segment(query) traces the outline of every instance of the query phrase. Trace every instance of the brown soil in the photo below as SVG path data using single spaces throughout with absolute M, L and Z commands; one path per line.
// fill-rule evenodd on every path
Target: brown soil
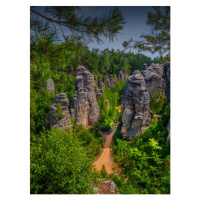
M 108 174 L 114 173 L 118 175 L 119 175 L 119 168 L 115 162 L 114 164 L 114 160 L 112 156 L 112 149 L 110 147 L 112 140 L 113 135 L 116 130 L 116 126 L 114 129 L 109 135 L 105 136 L 105 143 L 101 153 L 100 156 L 98 156 L 96 161 L 94 163 L 95 167 L 99 172 L 102 169 L 103 165 L 104 165 Z

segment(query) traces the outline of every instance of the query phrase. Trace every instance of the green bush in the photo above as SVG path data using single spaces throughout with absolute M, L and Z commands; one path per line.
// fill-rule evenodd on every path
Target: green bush
M 132 141 L 120 140 L 120 123 L 119 128 L 114 135 L 114 144 L 113 148 L 114 152 L 114 158 L 118 163 L 124 170 L 123 174 L 124 174 L 130 178 L 126 186 L 119 186 L 124 189 L 122 189 L 121 193 L 125 192 L 126 193 L 130 192 L 144 194 L 170 194 L 170 148 L 167 144 L 167 137 L 168 133 L 167 126 L 169 120 L 170 112 L 170 105 L 163 105 L 163 110 L 160 111 L 162 118 L 157 121 L 152 121 L 148 129 L 147 128 L 142 134 L 136 135 Z
M 149 105 L 150 108 L 154 114 L 160 114 L 160 113 L 163 109 L 163 107 L 165 103 L 166 96 L 163 95 L 162 92 L 155 91 Z
M 59 120 L 61 119 L 63 115 L 63 111 L 62 106 L 60 103 L 57 103 L 56 106 L 57 108 L 55 112 L 56 114 L 56 119 Z
M 84 146 L 78 135 L 72 132 L 72 130 L 68 129 L 61 131 L 58 129 L 53 129 L 53 130 L 41 133 L 41 137 L 37 137 L 31 142 L 30 161 L 31 159 L 30 172 L 30 183 L 31 181 L 30 190 L 31 194 L 89 194 L 94 193 L 91 185 L 95 178 L 92 171 L 92 166 L 93 160 L 88 154 L 88 150 Z

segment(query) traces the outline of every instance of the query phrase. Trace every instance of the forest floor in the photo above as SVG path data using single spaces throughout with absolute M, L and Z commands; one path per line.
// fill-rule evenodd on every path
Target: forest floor
M 118 123 L 117 123 L 115 127 L 112 131 L 112 132 L 108 134 L 108 135 L 104 133 L 105 143 L 101 153 L 98 157 L 97 155 L 96 162 L 95 160 L 94 165 L 97 170 L 97 171 L 101 171 L 101 170 L 104 164 L 107 173 L 109 174 L 114 173 L 117 175 L 120 175 L 122 170 L 119 167 L 114 161 L 114 159 L 112 155 L 112 149 L 110 148 L 112 140 L 113 134 L 115 133 Z

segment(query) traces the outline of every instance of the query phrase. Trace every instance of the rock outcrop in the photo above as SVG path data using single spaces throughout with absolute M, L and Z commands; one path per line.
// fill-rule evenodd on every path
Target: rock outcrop
M 70 125 L 71 121 L 71 116 L 69 110 L 69 101 L 66 94 L 65 93 L 61 93 L 57 95 L 56 95 L 54 99 L 53 103 L 50 108 L 50 112 L 45 121 L 45 125 L 49 130 L 51 127 L 54 128 L 58 127 L 62 128 L 72 126 Z M 62 115 L 60 119 L 59 120 L 58 113 L 56 112 L 58 108 L 58 104 L 61 104 L 62 108 Z
M 97 186 L 93 186 L 93 188 L 97 193 L 95 194 L 119 194 L 118 190 L 115 184 L 112 180 L 108 179 L 109 180 L 101 180 L 100 184 L 99 182 Z
M 164 70 L 164 67 L 161 65 L 157 64 L 153 64 L 149 67 L 146 66 L 146 63 L 143 67 L 143 68 L 142 72 L 141 72 L 144 77 L 146 83 L 146 87 L 149 94 L 150 98 L 151 99 L 155 91 L 158 91 L 163 93 L 164 95 L 165 91 L 165 82 L 163 78 L 162 78 Z
M 52 79 L 48 79 L 45 83 L 46 88 L 50 93 L 53 92 L 53 94 L 55 89 L 54 82 Z
M 107 75 L 105 75 L 104 80 L 105 85 L 106 84 L 109 89 L 111 89 L 114 85 L 118 83 L 119 81 L 115 75 L 114 76 L 110 74 L 109 76 Z
M 140 133 L 146 128 L 147 128 L 150 123 L 151 117 L 150 118 L 149 108 L 149 104 L 150 98 L 147 90 L 145 81 L 143 75 L 137 70 L 135 70 L 132 76 L 128 77 L 124 91 L 122 96 L 121 107 L 123 117 L 122 118 L 122 127 L 121 131 L 124 137 L 126 138 L 133 139 L 133 137 L 139 133 Z
M 124 80 L 128 78 L 128 74 L 127 74 L 123 71 L 121 70 L 118 74 L 118 79 L 120 80 Z
M 135 70 L 130 77 L 128 77 L 125 88 L 123 93 L 121 102 L 122 118 L 122 127 L 121 131 L 126 138 L 133 139 L 135 135 L 142 132 L 147 128 L 150 123 L 152 116 L 152 114 L 149 109 L 149 104 L 152 97 L 155 91 L 161 92 L 167 96 L 167 102 L 171 101 L 170 100 L 170 70 L 169 63 L 167 66 L 162 64 L 156 64 L 152 63 L 149 67 L 145 64 L 144 65 L 141 74 L 139 70 Z
M 101 89 L 105 89 L 105 85 L 102 80 L 98 79 L 97 83 L 97 87 Z
M 72 116 L 75 120 L 76 125 L 80 125 L 81 123 L 84 127 L 88 128 L 88 126 L 92 125 L 98 121 L 99 115 L 99 107 L 96 100 L 96 95 L 94 91 L 94 76 L 83 66 L 78 66 L 75 81 L 75 86 L 74 93 L 72 99 L 72 104 L 70 107 L 70 111 Z
M 100 98 L 103 96 L 103 95 L 105 87 L 105 85 L 102 80 L 98 79 L 97 82 L 97 83 L 96 87 L 97 85 L 96 90 L 96 94 L 97 96 L 95 97 Z

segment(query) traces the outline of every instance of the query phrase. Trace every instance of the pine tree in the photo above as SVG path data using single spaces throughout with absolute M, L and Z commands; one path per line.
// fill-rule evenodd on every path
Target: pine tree
M 169 60 L 170 50 L 170 8 L 169 6 L 163 7 L 155 6 L 157 7 L 152 7 L 154 8 L 154 12 L 149 12 L 147 13 L 148 19 L 146 23 L 150 26 L 152 27 L 151 32 L 152 33 L 144 35 L 139 36 L 145 40 L 139 41 L 133 41 L 135 40 L 131 39 L 128 41 L 124 41 L 123 45 L 125 49 L 124 50 L 124 51 L 128 49 L 133 48 L 137 49 L 140 51 L 149 51 L 152 53 L 158 52 L 162 54 L 166 53 Z

